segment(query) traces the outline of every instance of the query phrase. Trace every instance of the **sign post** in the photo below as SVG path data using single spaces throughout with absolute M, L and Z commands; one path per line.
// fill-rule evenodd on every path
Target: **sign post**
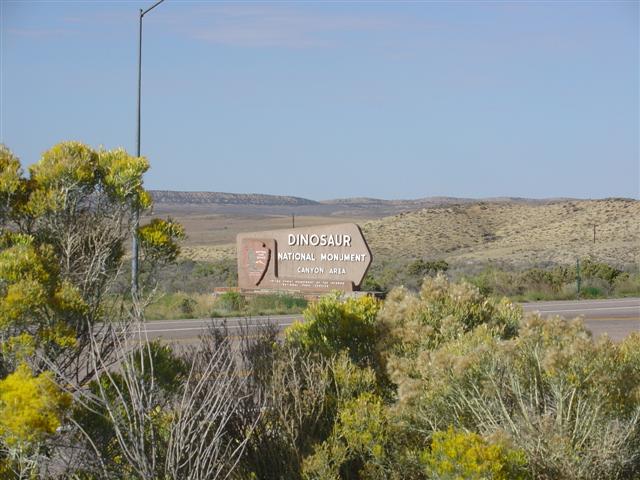
M 237 239 L 238 263 L 238 284 L 241 290 L 267 290 L 313 292 L 324 292 L 334 290 L 351 291 L 358 290 L 372 260 L 372 255 L 359 227 L 355 224 L 338 224 L 324 226 L 277 230 L 238 234 Z

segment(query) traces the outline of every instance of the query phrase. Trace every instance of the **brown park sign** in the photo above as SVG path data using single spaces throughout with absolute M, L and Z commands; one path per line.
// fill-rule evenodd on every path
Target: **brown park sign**
M 372 260 L 372 255 L 359 227 L 355 224 L 336 224 L 323 226 L 244 233 L 237 235 L 238 267 L 238 284 L 241 289 L 301 291 L 316 292 L 335 290 L 349 291 L 358 290 Z

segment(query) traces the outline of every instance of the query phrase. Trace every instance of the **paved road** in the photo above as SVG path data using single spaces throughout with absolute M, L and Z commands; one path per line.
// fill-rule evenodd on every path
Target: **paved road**
M 212 325 L 216 328 L 219 328 L 224 319 L 185 319 L 181 320 L 159 320 L 149 321 L 145 323 L 147 334 L 149 339 L 163 338 L 170 341 L 180 343 L 192 343 Z M 267 323 L 275 323 L 281 331 L 292 324 L 296 320 L 301 320 L 303 315 L 297 314 L 295 315 L 284 315 L 252 317 L 248 319 L 244 317 L 234 317 L 225 319 L 227 329 L 232 333 L 240 333 L 242 326 L 246 324 L 246 328 L 254 329 Z
M 593 300 L 538 302 L 523 304 L 524 310 L 528 312 L 540 312 L 544 317 L 557 315 L 568 318 L 582 317 L 586 325 L 596 337 L 605 333 L 615 340 L 621 340 L 633 331 L 640 332 L 640 298 L 625 298 L 623 299 Z
M 640 331 L 640 298 L 628 298 L 626 299 L 575 301 L 538 302 L 523 304 L 523 308 L 527 312 L 539 311 L 544 317 L 558 315 L 568 318 L 583 317 L 587 326 L 596 336 L 606 333 L 614 340 L 620 340 L 633 331 Z M 150 321 L 146 323 L 147 333 L 150 339 L 161 338 L 178 343 L 191 343 L 196 342 L 198 337 L 212 321 L 208 319 L 187 319 L 183 320 L 168 320 Z M 281 330 L 290 325 L 297 319 L 301 319 L 301 315 L 282 315 L 269 317 L 254 317 L 250 319 L 250 329 L 267 321 L 276 322 Z M 226 327 L 232 332 L 239 332 L 243 318 L 228 318 Z

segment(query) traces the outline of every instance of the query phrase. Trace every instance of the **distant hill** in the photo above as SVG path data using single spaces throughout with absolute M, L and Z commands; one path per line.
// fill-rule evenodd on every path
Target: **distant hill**
M 154 201 L 154 208 L 158 214 L 168 214 L 172 215 L 213 213 L 224 214 L 305 215 L 320 216 L 379 217 L 426 208 L 458 204 L 471 204 L 483 201 L 502 203 L 546 204 L 552 202 L 563 201 L 567 199 L 545 199 L 541 200 L 509 197 L 482 199 L 447 197 L 440 196 L 415 199 L 390 200 L 371 198 L 348 198 L 317 201 L 299 197 L 259 194 L 248 194 L 213 192 L 189 192 L 150 190 Z
M 422 209 L 366 222 L 361 226 L 373 253 L 380 259 L 445 259 L 450 262 L 467 264 L 492 262 L 500 262 L 513 265 L 570 264 L 577 258 L 590 256 L 614 265 L 624 266 L 637 263 L 640 259 L 640 201 L 627 199 L 606 199 L 602 200 L 578 200 L 545 202 L 479 202 Z M 596 224 L 596 242 L 593 241 L 593 228 Z
M 151 190 L 151 194 L 155 203 L 162 204 L 171 204 L 182 205 L 189 204 L 202 205 L 206 204 L 221 205 L 249 205 L 272 206 L 292 206 L 315 205 L 319 202 L 303 198 L 288 196 L 283 196 L 260 194 L 246 194 L 215 192 L 188 192 L 155 190 Z

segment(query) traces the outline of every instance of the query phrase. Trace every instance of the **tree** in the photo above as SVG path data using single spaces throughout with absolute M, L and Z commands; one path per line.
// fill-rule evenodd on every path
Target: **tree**
M 145 158 L 129 156 L 124 150 L 96 150 L 77 142 L 64 142 L 45 152 L 39 162 L 29 167 L 29 178 L 24 178 L 19 162 L 5 146 L 0 149 L 0 212 L 2 224 L 0 263 L 0 310 L 3 314 L 0 336 L 6 343 L 16 336 L 31 335 L 34 349 L 31 361 L 36 371 L 44 367 L 37 359 L 55 360 L 62 371 L 73 372 L 78 385 L 86 382 L 93 375 L 82 355 L 87 351 L 90 331 L 103 328 L 110 318 L 120 318 L 123 296 L 118 303 L 113 295 L 122 270 L 125 250 L 124 246 L 131 233 L 135 212 L 151 207 L 151 197 L 143 188 L 142 176 L 149 166 Z M 185 235 L 182 228 L 173 222 L 158 219 L 140 229 L 144 278 L 152 282 L 154 267 L 160 263 L 174 260 L 179 251 L 177 241 Z M 139 318 L 143 297 L 133 300 L 134 308 L 129 312 Z M 111 346 L 102 344 L 106 354 Z
M 448 270 L 449 266 L 447 262 L 443 260 L 433 261 L 426 261 L 423 259 L 418 259 L 410 263 L 407 267 L 407 271 L 410 275 L 414 276 L 423 277 L 427 276 L 434 275 L 440 272 L 445 272 Z
M 77 396 L 100 369 L 108 369 L 110 364 L 122 358 L 121 345 L 111 333 L 115 331 L 126 332 L 128 323 L 140 320 L 146 300 L 143 296 L 131 299 L 119 294 L 117 287 L 125 258 L 125 243 L 131 233 L 135 213 L 151 207 L 151 197 L 142 187 L 142 177 L 148 166 L 146 159 L 128 155 L 124 150 L 96 150 L 77 142 L 65 142 L 55 146 L 43 154 L 40 161 L 30 167 L 27 179 L 18 160 L 5 146 L 0 146 L 0 369 L 0 379 L 6 391 L 0 405 L 6 422 L 12 422 L 8 409 L 22 418 L 43 419 L 38 426 L 23 422 L 36 435 L 40 428 L 52 437 L 53 411 L 60 412 L 69 396 L 60 393 L 57 384 Z M 140 230 L 144 287 L 151 291 L 155 269 L 159 263 L 174 261 L 179 251 L 177 241 L 185 235 L 181 227 L 173 221 L 155 220 Z M 12 444 L 25 444 L 10 423 L 6 423 L 0 440 L 3 449 L 9 450 Z M 45 451 L 38 447 L 42 442 L 29 440 L 29 454 L 37 457 Z M 15 407 L 19 394 L 25 396 L 23 416 Z M 42 463 L 28 467 L 41 471 Z M 124 327 L 114 331 L 112 323 Z M 55 420 L 62 422 L 62 416 L 56 414 Z M 30 394 L 33 401 L 25 401 Z

